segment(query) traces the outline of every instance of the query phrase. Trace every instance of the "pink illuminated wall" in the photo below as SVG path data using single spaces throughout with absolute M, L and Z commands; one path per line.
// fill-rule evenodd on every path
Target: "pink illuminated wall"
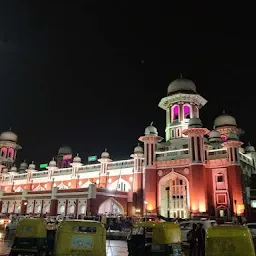
M 178 120 L 179 118 L 179 107 L 180 106 L 177 105 L 173 106 L 172 111 L 172 121 Z
M 1 148 L 1 156 L 6 157 L 7 155 L 7 148 Z
M 188 105 L 184 105 L 183 108 L 184 118 L 190 118 L 191 111 L 191 107 Z
M 14 150 L 11 148 L 9 148 L 8 151 L 8 157 L 13 159 L 14 155 Z

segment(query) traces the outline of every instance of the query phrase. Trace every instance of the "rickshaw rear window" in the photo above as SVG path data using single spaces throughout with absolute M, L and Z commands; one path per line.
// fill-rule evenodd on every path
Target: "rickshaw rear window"
M 73 232 L 78 233 L 96 233 L 97 229 L 96 227 L 91 227 L 81 226 L 77 226 L 72 228 Z
M 27 227 L 29 226 L 23 228 L 23 230 L 24 233 L 29 233 L 33 232 L 33 228 L 31 227 Z

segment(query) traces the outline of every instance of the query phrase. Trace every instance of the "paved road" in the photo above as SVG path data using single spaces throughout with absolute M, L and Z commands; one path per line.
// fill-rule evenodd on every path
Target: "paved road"
M 106 244 L 106 246 L 107 256 L 126 256 L 128 255 L 127 252 L 126 242 L 124 241 L 112 240 L 108 240 Z M 0 256 L 7 255 L 9 254 L 12 243 L 12 241 L 11 240 L 7 241 L 4 240 L 4 233 L 2 232 L 0 232 Z

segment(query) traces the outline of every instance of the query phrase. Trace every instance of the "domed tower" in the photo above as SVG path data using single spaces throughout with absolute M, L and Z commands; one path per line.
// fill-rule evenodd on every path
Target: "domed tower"
M 225 113 L 225 111 L 222 112 L 224 113 L 214 119 L 214 129 L 219 132 L 224 143 L 227 140 L 228 136 L 228 134 L 233 133 L 237 134 L 238 136 L 244 133 L 243 132 L 240 128 L 238 128 L 236 120 L 233 116 L 230 115 Z
M 139 141 L 143 142 L 144 144 L 144 162 L 145 170 L 143 179 L 144 199 L 145 200 L 142 200 L 147 202 L 147 208 L 150 212 L 155 214 L 157 210 L 157 204 L 156 206 L 157 198 L 156 199 L 157 191 L 157 171 L 154 163 L 155 161 L 155 152 L 157 143 L 163 140 L 163 138 L 159 136 L 156 127 L 153 126 L 153 122 L 145 129 L 144 136 L 139 137 Z M 142 210 L 145 211 L 145 209 Z
M 21 146 L 17 144 L 18 136 L 10 130 L 2 133 L 1 132 L 0 139 L 0 159 L 1 163 L 7 167 L 9 170 L 12 166 L 16 159 L 16 155 L 18 150 L 21 149 Z
M 168 85 L 167 96 L 162 98 L 158 106 L 166 111 L 166 127 L 165 131 L 166 135 L 166 141 L 180 139 L 187 136 L 182 131 L 188 128 L 189 119 L 193 117 L 199 118 L 199 109 L 208 102 L 196 92 L 196 86 L 194 82 L 190 80 L 181 77 L 181 78 L 175 80 Z
M 222 147 L 222 143 L 223 141 L 221 137 L 221 135 L 218 131 L 214 130 L 212 130 L 209 134 L 209 144 L 210 144 L 212 149 L 220 149 Z
M 64 146 L 60 148 L 57 155 L 56 159 L 57 163 L 57 167 L 60 168 L 64 168 L 71 167 L 70 165 L 72 161 L 73 155 L 72 150 L 71 148 L 67 146 Z

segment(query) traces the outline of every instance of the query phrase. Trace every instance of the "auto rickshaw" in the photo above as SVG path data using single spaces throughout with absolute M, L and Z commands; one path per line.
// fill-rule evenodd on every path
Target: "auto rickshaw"
M 54 256 L 74 255 L 99 256 L 106 256 L 106 231 L 104 225 L 101 223 L 96 221 L 80 220 L 65 220 L 59 224 L 56 234 L 54 249 Z
M 127 243 L 129 256 L 138 256 L 136 255 L 145 256 L 143 255 L 152 256 L 157 255 L 180 256 L 184 255 L 182 252 L 181 242 L 182 243 L 181 235 L 181 231 L 179 225 L 175 223 L 167 222 L 141 222 L 134 226 L 131 230 L 127 238 Z
M 15 239 L 13 245 L 11 249 L 10 256 L 22 255 L 31 256 L 38 256 L 47 255 L 48 253 L 47 240 L 47 236 L 46 221 L 42 218 L 27 218 L 20 220 L 17 226 Z
M 253 243 L 251 235 L 249 230 L 247 227 L 238 225 L 233 225 L 231 226 L 214 226 L 207 229 L 206 236 L 206 256 L 228 256 L 232 255 L 239 256 L 255 256 L 255 252 Z

